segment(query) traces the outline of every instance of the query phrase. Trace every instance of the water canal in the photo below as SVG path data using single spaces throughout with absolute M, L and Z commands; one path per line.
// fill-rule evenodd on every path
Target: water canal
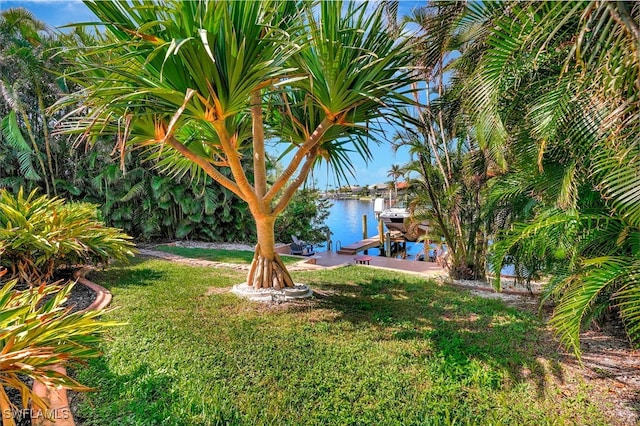
M 333 205 L 330 209 L 330 213 L 326 223 L 332 233 L 332 250 L 336 251 L 336 247 L 343 246 L 359 241 L 363 239 L 363 215 L 367 215 L 367 237 L 372 237 L 378 235 L 378 223 L 374 214 L 374 205 L 373 200 L 368 200 L 346 199 L 344 200 L 336 199 L 331 201 Z M 421 249 L 421 244 L 417 243 L 407 243 L 407 258 L 412 259 Z M 380 255 L 378 248 L 369 249 L 369 254 L 374 255 Z M 318 252 L 327 250 L 326 243 L 324 247 L 318 248 Z
M 375 218 L 373 200 L 366 200 L 348 199 L 342 200 L 336 199 L 331 201 L 333 204 L 330 210 L 330 215 L 325 222 L 332 232 L 332 250 L 335 251 L 337 246 L 345 246 L 363 239 L 363 232 L 362 227 L 363 215 L 367 215 L 367 236 L 372 237 L 378 235 L 377 222 Z M 405 259 L 414 260 L 416 255 L 422 251 L 422 243 L 414 243 L 408 242 Z M 512 276 L 516 273 L 513 265 L 505 265 L 502 271 L 502 275 L 507 276 Z M 380 255 L 379 248 L 369 249 L 369 254 L 376 256 Z M 324 247 L 317 247 L 316 251 L 326 251 L 327 247 L 325 243 Z M 394 257 L 403 257 L 403 253 L 394 253 Z

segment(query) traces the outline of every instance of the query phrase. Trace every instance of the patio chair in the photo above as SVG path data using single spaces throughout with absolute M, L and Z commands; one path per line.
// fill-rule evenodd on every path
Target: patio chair
M 303 255 L 304 250 L 302 246 L 301 245 L 294 242 L 290 246 L 290 254 L 293 255 Z
M 315 251 L 313 245 L 299 239 L 295 235 L 291 235 L 293 242 L 291 245 L 291 254 L 293 254 L 294 246 L 296 247 L 296 251 L 298 251 L 297 248 L 300 248 L 300 253 L 295 254 L 306 256 L 311 256 L 315 254 Z

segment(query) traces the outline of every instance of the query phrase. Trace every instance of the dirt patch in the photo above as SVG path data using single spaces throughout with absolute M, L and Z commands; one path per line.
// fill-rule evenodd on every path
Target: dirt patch
M 222 294 L 227 293 L 231 291 L 231 287 L 221 287 L 223 288 L 215 287 L 210 287 L 205 291 L 205 296 L 209 296 Z
M 342 293 L 336 290 L 330 289 L 313 289 L 313 293 L 314 297 L 318 298 L 323 299 L 329 298 L 333 296 L 342 294 Z
M 598 401 L 606 413 L 620 425 L 637 425 L 640 421 L 640 351 L 630 349 L 620 326 L 609 326 L 604 330 L 584 332 L 581 336 L 582 366 L 572 353 L 565 353 L 561 364 L 567 374 L 573 374 L 586 380 L 598 392 L 594 392 L 589 395 Z

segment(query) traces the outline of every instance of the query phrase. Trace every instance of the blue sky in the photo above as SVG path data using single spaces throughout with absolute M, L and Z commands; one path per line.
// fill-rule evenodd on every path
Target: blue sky
M 0 0 L 0 10 L 15 7 L 23 7 L 29 10 L 39 19 L 45 22 L 52 27 L 57 27 L 71 23 L 92 21 L 96 18 L 81 1 L 71 0 L 36 0 L 24 1 Z
M 0 0 L 0 10 L 15 7 L 23 7 L 31 11 L 39 19 L 54 27 L 62 26 L 70 23 L 85 22 L 90 22 L 94 21 L 94 16 L 81 1 L 73 0 L 30 0 L 24 1 Z M 380 145 L 370 144 L 374 159 L 367 164 L 358 157 L 354 157 L 354 164 L 356 177 L 350 180 L 350 184 L 370 185 L 389 181 L 388 172 L 393 164 L 404 164 L 410 159 L 406 149 L 402 149 L 395 154 L 392 150 L 389 143 L 384 142 Z M 314 171 L 314 179 L 321 190 L 337 184 L 331 176 L 327 177 L 327 171 L 324 167 Z M 399 14 L 404 15 L 409 13 L 413 8 L 425 5 L 427 1 L 401 0 Z M 387 125 L 385 129 L 385 135 L 390 141 L 396 131 Z

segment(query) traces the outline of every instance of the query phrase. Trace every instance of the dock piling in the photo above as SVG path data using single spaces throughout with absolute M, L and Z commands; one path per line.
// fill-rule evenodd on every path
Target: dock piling
M 367 224 L 367 215 L 365 214 L 363 214 L 362 219 L 362 232 L 363 236 L 362 238 L 363 240 L 367 240 L 368 239 Z M 366 248 L 364 251 L 365 256 L 366 255 L 368 255 L 368 251 Z
M 391 246 L 392 243 L 391 238 L 391 233 L 389 232 L 388 231 L 385 235 L 386 243 L 385 248 L 386 246 L 386 255 L 387 257 L 391 257 L 391 251 L 392 253 Z

